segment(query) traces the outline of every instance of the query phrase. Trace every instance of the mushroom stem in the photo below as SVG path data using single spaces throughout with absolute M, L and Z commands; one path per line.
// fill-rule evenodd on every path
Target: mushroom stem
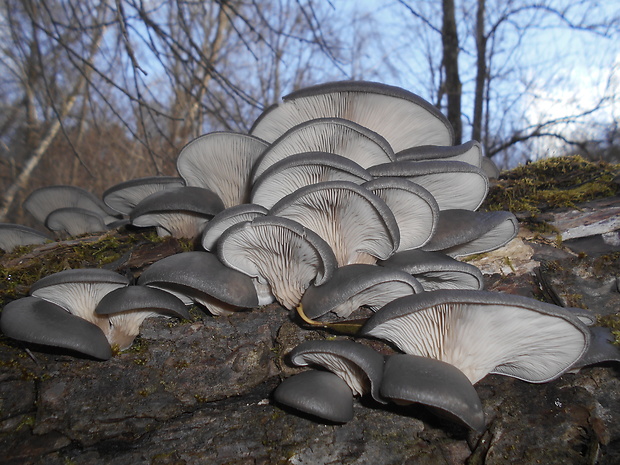
M 333 322 L 330 323 L 313 320 L 306 315 L 303 310 L 303 305 L 299 304 L 296 308 L 296 311 L 299 317 L 308 325 L 333 331 L 339 334 L 348 335 L 356 335 L 362 327 L 366 321 L 366 319 L 356 319 Z

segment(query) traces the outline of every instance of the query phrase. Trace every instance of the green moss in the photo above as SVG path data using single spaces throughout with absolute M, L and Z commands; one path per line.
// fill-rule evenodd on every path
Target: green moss
M 547 158 L 530 164 L 520 166 L 512 170 L 502 173 L 497 184 L 490 189 L 483 208 L 490 210 L 507 210 L 515 212 L 528 212 L 534 214 L 553 208 L 572 207 L 579 203 L 615 195 L 619 193 L 620 186 L 612 180 L 617 174 L 620 167 L 602 162 L 590 162 L 579 156 L 567 156 Z

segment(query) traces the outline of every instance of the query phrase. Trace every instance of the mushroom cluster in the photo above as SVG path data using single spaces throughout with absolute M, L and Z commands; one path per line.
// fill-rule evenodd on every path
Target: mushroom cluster
M 0 321 L 3 333 L 18 340 L 75 350 L 102 360 L 111 357 L 111 347 L 129 348 L 145 317 L 164 314 L 188 319 L 187 305 L 198 304 L 215 316 L 277 302 L 309 325 L 386 341 L 403 353 L 384 356 L 356 340 L 304 342 L 289 355 L 292 365 L 321 367 L 287 378 L 273 394 L 277 403 L 330 421 L 345 422 L 353 417 L 353 396 L 369 394 L 377 405 L 420 403 L 475 430 L 485 429 L 482 407 L 473 385 L 489 373 L 497 373 L 537 383 L 549 381 L 584 362 L 618 358 L 605 339 L 596 355 L 590 351 L 592 317 L 585 313 L 520 297 L 484 291 L 481 271 L 456 258 L 500 248 L 517 236 L 518 222 L 510 212 L 477 212 L 497 171 L 475 140 L 456 146 L 450 123 L 435 107 L 409 91 L 377 83 L 345 81 L 314 86 L 292 93 L 260 115 L 249 134 L 216 131 L 193 140 L 180 151 L 177 161 L 178 177 L 152 177 L 127 181 L 107 189 L 102 201 L 67 185 L 35 190 L 23 206 L 54 231 L 77 234 L 117 227 L 155 227 L 159 235 L 191 239 L 196 250 L 172 255 L 151 265 L 135 283 L 116 273 L 100 270 L 68 270 L 43 278 L 32 286 L 29 296 L 6 305 Z M 361 313 L 364 319 L 347 320 Z

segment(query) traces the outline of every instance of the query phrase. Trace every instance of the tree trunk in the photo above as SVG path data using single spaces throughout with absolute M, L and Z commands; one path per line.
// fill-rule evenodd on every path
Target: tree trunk
M 459 45 L 455 13 L 455 7 L 454 0 L 443 0 L 442 5 L 443 13 L 442 34 L 443 56 L 442 63 L 445 73 L 445 79 L 444 86 L 447 97 L 447 116 L 454 129 L 455 137 L 455 143 L 460 145 L 462 138 L 461 105 L 462 86 L 460 81 L 458 63 Z
M 487 74 L 486 53 L 486 45 L 487 41 L 485 33 L 485 0 L 477 0 L 476 28 L 476 39 L 477 63 L 473 118 L 472 139 L 482 142 L 483 107 L 485 94 L 485 86 Z

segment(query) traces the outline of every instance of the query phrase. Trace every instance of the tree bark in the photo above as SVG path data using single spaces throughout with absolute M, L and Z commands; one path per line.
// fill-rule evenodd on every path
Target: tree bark
M 444 86 L 447 97 L 447 117 L 454 129 L 455 137 L 455 143 L 460 145 L 462 138 L 461 103 L 462 87 L 459 75 L 458 59 L 459 51 L 459 44 L 455 13 L 455 5 L 454 0 L 442 0 L 442 7 L 443 11 L 442 34 L 443 57 L 442 63 L 445 73 L 445 79 Z
M 483 109 L 485 90 L 485 86 L 487 75 L 486 48 L 487 39 L 485 33 L 485 7 L 486 0 L 477 0 L 476 27 L 476 41 L 477 63 L 474 103 L 472 135 L 473 140 L 481 141 L 482 135 Z

